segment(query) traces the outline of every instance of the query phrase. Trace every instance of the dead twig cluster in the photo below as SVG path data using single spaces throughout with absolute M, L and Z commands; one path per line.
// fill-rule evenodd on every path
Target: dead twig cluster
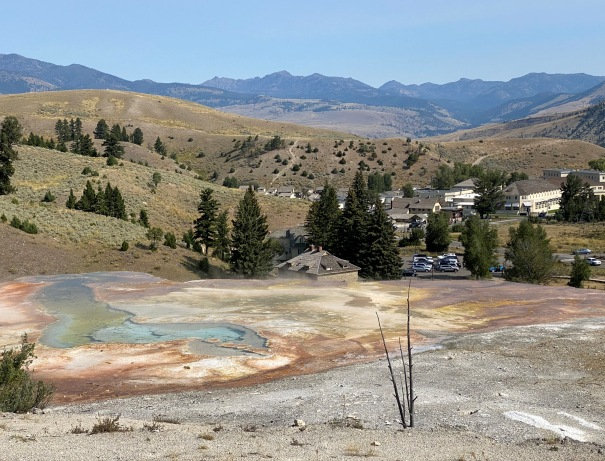
M 400 416 L 401 425 L 405 428 L 410 427 L 414 427 L 414 405 L 416 398 L 414 391 L 412 349 L 410 334 L 410 319 L 411 315 L 410 308 L 410 299 L 411 279 L 408 286 L 407 301 L 407 322 L 406 326 L 407 346 L 407 365 L 401 339 L 399 337 L 399 349 L 402 366 L 402 370 L 399 381 L 396 379 L 395 374 L 378 313 L 376 312 L 379 327 L 387 361 L 391 381 L 393 385 L 394 395 Z

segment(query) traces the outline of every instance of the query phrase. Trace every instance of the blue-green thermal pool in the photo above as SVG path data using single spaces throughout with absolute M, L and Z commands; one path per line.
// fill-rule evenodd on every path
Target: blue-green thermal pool
M 245 346 L 256 349 L 266 348 L 266 340 L 249 328 L 228 323 L 182 322 L 169 323 L 135 322 L 134 315 L 123 308 L 117 309 L 104 302 L 97 301 L 89 284 L 94 283 L 120 283 L 122 287 L 129 281 L 136 283 L 154 281 L 154 277 L 121 273 L 98 273 L 94 274 L 38 277 L 34 280 L 49 283 L 37 294 L 37 301 L 44 307 L 45 311 L 58 320 L 46 327 L 40 339 L 41 344 L 56 348 L 71 348 L 93 343 L 144 344 L 189 339 L 191 352 L 207 353 L 213 355 L 234 355 L 249 354 L 244 350 L 235 349 L 232 347 L 221 347 L 220 343 Z

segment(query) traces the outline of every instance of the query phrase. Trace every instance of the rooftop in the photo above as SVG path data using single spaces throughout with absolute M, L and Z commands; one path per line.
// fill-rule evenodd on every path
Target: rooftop
M 319 247 L 319 248 L 312 247 L 303 253 L 277 266 L 278 270 L 285 270 L 319 276 L 336 273 L 356 272 L 361 268 L 345 260 L 337 257 Z
M 514 195 L 523 196 L 556 190 L 560 190 L 560 187 L 554 184 L 553 182 L 542 179 L 533 179 L 529 180 L 523 180 L 515 182 L 506 187 L 503 191 L 505 195 Z

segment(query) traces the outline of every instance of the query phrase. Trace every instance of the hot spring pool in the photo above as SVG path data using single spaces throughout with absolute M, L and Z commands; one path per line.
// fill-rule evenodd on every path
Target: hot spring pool
M 134 276 L 126 274 L 97 273 L 96 274 L 55 276 L 51 277 L 36 277 L 35 281 L 49 283 L 38 294 L 36 299 L 44 308 L 46 312 L 58 320 L 45 328 L 40 339 L 41 344 L 55 348 L 71 348 L 93 343 L 145 344 L 187 339 L 192 340 L 190 351 L 215 355 L 234 355 L 249 354 L 249 352 L 231 347 L 222 347 L 221 343 L 259 349 L 266 347 L 266 340 L 252 330 L 243 326 L 226 323 L 181 322 L 169 323 L 137 322 L 133 320 L 134 315 L 123 308 L 117 309 L 106 303 L 97 301 L 89 284 L 118 282 L 122 284 Z M 149 276 L 144 280 L 139 276 L 133 281 L 154 281 L 153 277 Z

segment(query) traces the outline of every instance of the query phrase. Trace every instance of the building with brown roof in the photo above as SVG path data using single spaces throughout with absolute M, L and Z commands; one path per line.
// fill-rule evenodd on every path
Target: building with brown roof
M 287 261 L 277 265 L 278 275 L 282 277 L 293 278 L 303 278 L 317 280 L 356 281 L 358 277 L 358 272 L 360 268 L 346 260 L 336 257 L 320 247 L 312 247 L 305 252 Z

